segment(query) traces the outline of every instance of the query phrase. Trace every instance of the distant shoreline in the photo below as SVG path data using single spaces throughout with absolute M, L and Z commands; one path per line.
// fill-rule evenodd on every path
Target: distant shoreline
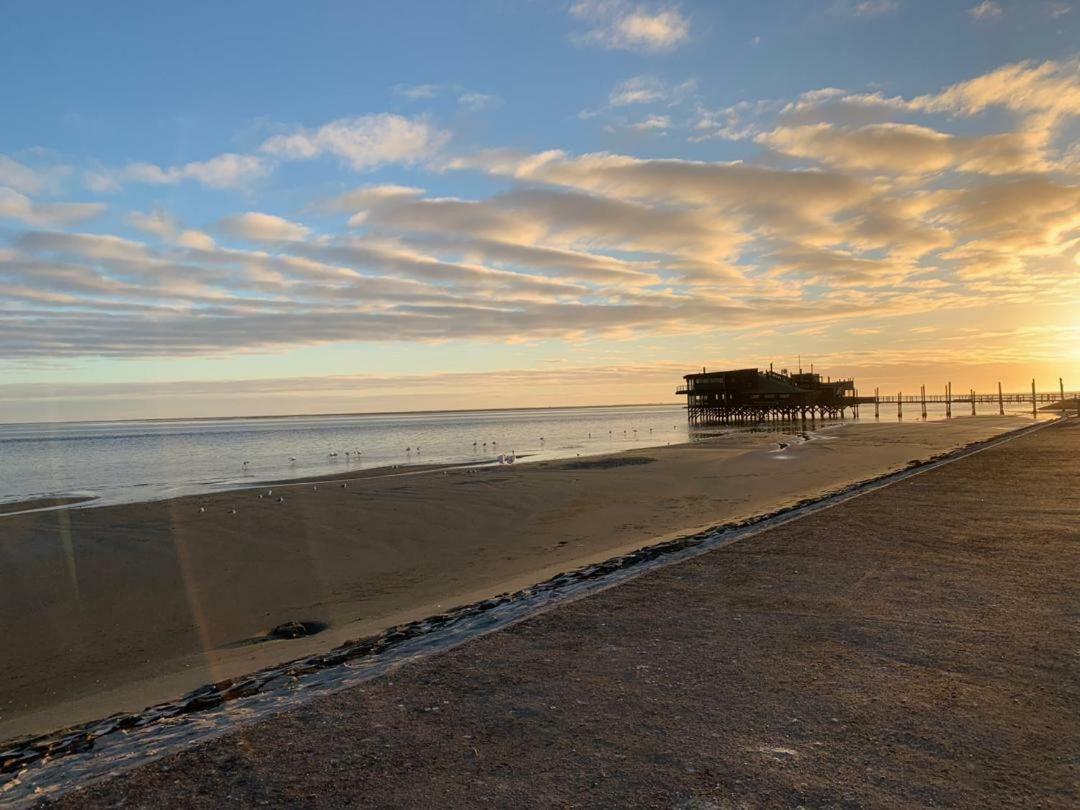
M 534 406 L 516 407 L 460 409 L 440 409 L 400 411 L 293 413 L 253 415 L 181 417 L 136 418 L 89 420 L 67 420 L 27 422 L 0 422 L 0 428 L 7 427 L 100 424 L 194 422 L 312 418 L 364 416 L 422 415 L 439 414 L 550 411 L 615 408 L 634 408 L 678 406 L 686 407 L 684 402 L 654 402 L 650 403 L 625 403 L 590 405 Z

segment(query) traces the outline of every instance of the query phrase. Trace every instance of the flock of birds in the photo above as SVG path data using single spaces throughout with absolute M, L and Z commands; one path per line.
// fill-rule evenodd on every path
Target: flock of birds
M 494 450 L 499 446 L 496 440 L 489 442 L 473 441 L 472 446 L 475 452 L 482 449 L 486 451 L 489 446 Z M 497 458 L 497 464 L 513 464 L 516 460 L 515 450 L 511 450 L 508 454 L 500 454 Z M 360 449 L 344 450 L 346 461 L 362 455 Z M 419 455 L 422 448 L 418 445 L 405 447 L 405 455 L 411 457 L 413 452 Z M 273 497 L 273 489 L 268 489 L 264 492 L 257 495 L 259 500 Z M 339 451 L 330 451 L 327 455 L 328 462 L 339 457 Z M 244 459 L 241 466 L 244 473 L 250 470 L 250 461 Z M 280 495 L 276 498 L 276 503 L 285 504 L 285 498 Z M 296 464 L 297 458 L 289 455 L 288 460 L 291 465 Z M 539 440 L 541 447 L 545 446 L 545 437 L 540 436 Z M 237 515 L 236 508 L 229 508 L 229 515 Z M 206 506 L 200 506 L 198 512 L 202 514 L 206 513 Z M 630 430 L 636 439 L 638 431 L 635 427 Z M 342 482 L 340 486 L 343 490 L 348 486 L 347 482 Z M 622 429 L 622 435 L 629 435 L 627 429 Z M 319 486 L 313 483 L 312 490 L 317 491 Z M 614 436 L 614 430 L 608 429 L 609 436 Z M 653 428 L 649 428 L 649 433 L 653 434 Z M 593 438 L 591 431 L 587 438 Z M 677 425 L 672 428 L 678 429 Z

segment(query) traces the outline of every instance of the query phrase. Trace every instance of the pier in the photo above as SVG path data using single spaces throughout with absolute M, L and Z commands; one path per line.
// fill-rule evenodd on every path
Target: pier
M 687 396 L 688 419 L 691 425 L 758 423 L 770 421 L 802 421 L 846 418 L 848 411 L 857 418 L 859 405 L 873 403 L 876 398 L 859 396 L 852 379 L 831 380 L 811 371 L 790 373 L 785 368 L 779 372 L 747 368 L 685 375 L 685 384 L 676 390 L 677 395 Z
M 951 381 L 945 384 L 941 393 L 928 393 L 925 385 L 920 386 L 919 393 L 883 395 L 876 388 L 872 396 L 859 395 L 853 379 L 831 380 L 811 371 L 807 373 L 746 368 L 741 369 L 689 374 L 684 376 L 685 384 L 676 389 L 676 394 L 687 397 L 688 422 L 692 425 L 711 425 L 828 420 L 859 418 L 859 405 L 874 405 L 874 418 L 881 418 L 882 406 L 895 406 L 898 419 L 904 419 L 904 406 L 918 407 L 919 418 L 927 419 L 927 406 L 945 404 L 945 418 L 952 418 L 954 406 L 977 416 L 981 404 L 985 413 L 988 406 L 999 415 L 1006 415 L 1005 406 L 1030 406 L 1033 418 L 1037 418 L 1040 409 L 1057 404 L 1063 415 L 1074 410 L 1080 418 L 1080 392 L 1066 392 L 1061 377 L 1056 391 L 1038 391 L 1033 378 L 1030 392 L 1004 392 L 999 382 L 996 392 L 980 393 L 972 389 L 954 393 Z

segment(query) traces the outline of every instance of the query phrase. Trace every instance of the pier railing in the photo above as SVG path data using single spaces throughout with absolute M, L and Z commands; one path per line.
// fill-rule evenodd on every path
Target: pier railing
M 1038 416 L 1039 406 L 1058 403 L 1063 414 L 1066 410 L 1066 402 L 1070 403 L 1068 410 L 1075 410 L 1080 417 L 1080 392 L 1066 392 L 1062 381 L 1059 377 L 1058 391 L 1038 392 L 1034 378 L 1030 391 L 1004 393 L 999 382 L 997 393 L 979 393 L 972 389 L 958 393 L 953 391 L 951 383 L 947 383 L 943 394 L 926 394 L 926 386 L 920 386 L 919 394 L 908 394 L 882 395 L 876 388 L 872 400 L 875 410 L 875 417 L 879 416 L 881 405 L 896 404 L 898 416 L 902 417 L 904 404 L 921 406 L 921 416 L 926 416 L 926 405 L 931 404 L 946 404 L 946 416 L 952 416 L 952 405 L 970 406 L 972 415 L 977 415 L 977 405 L 996 405 L 999 415 L 1005 415 L 1005 405 L 1030 405 L 1034 417 Z

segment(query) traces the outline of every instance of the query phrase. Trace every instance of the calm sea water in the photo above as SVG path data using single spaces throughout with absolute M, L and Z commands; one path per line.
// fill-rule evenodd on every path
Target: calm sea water
M 514 453 L 519 461 L 585 456 L 689 441 L 699 435 L 689 433 L 684 409 L 677 405 L 585 408 L 226 419 L 0 425 L 0 504 L 42 497 L 74 495 L 94 497 L 93 504 L 124 503 L 217 491 L 260 482 L 396 465 L 444 463 L 493 464 L 499 455 Z M 905 421 L 919 421 L 918 406 L 905 405 Z M 881 421 L 895 421 L 895 405 L 882 407 Z M 929 420 L 945 418 L 943 406 L 930 405 Z M 862 422 L 873 421 L 873 406 L 864 406 Z M 953 413 L 965 413 L 960 405 Z
M 201 493 L 269 480 L 304 477 L 391 465 L 442 463 L 485 463 L 512 452 L 521 460 L 582 456 L 687 441 L 686 413 L 678 406 L 622 407 L 236 419 L 0 425 L 0 503 L 57 495 L 92 495 L 99 503 L 122 503 Z

